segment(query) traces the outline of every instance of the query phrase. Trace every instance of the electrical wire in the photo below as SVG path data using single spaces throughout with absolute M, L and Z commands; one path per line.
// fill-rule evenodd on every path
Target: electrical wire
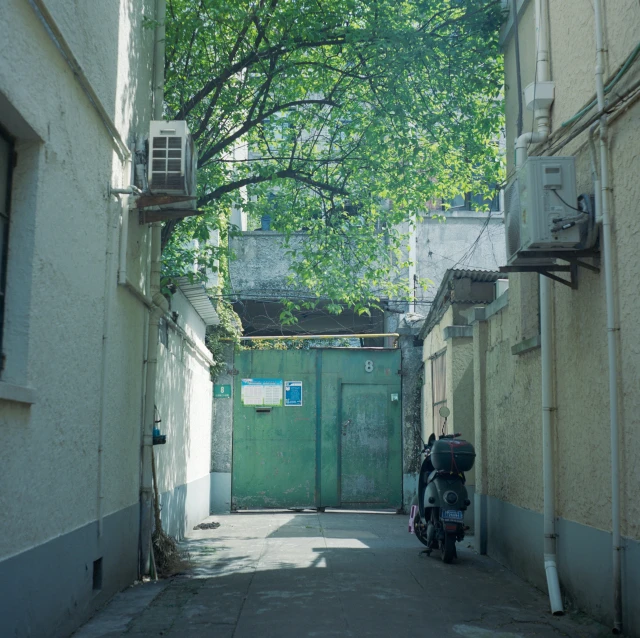
M 609 93 L 615 86 L 621 78 L 625 75 L 640 53 L 640 42 L 634 49 L 622 65 L 612 80 L 604 88 L 605 94 Z M 594 99 L 582 109 L 568 120 L 564 122 L 560 125 L 560 128 L 567 126 L 579 120 L 597 105 L 597 99 Z
M 552 189 L 552 191 L 556 196 L 564 205 L 573 210 L 584 214 L 586 212 L 585 211 L 575 207 L 566 202 L 559 194 L 555 189 Z

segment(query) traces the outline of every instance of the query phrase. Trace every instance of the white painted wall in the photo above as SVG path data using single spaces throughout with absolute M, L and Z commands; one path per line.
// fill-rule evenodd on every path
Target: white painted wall
M 18 138 L 19 157 L 14 182 L 8 289 L 6 342 L 7 368 L 0 384 L 9 382 L 34 389 L 35 404 L 0 401 L 0 462 L 3 468 L 0 497 L 4 523 L 0 541 L 0 560 L 86 524 L 97 518 L 98 476 L 98 427 L 100 416 L 103 322 L 109 302 L 109 314 L 103 457 L 105 515 L 138 502 L 141 381 L 145 308 L 125 290 L 116 288 L 116 253 L 120 205 L 106 196 L 106 185 L 129 183 L 128 168 L 117 160 L 109 134 L 27 2 L 8 0 L 4 10 L 12 19 L 0 21 L 0 122 Z M 142 15 L 154 2 L 113 1 L 96 3 L 49 2 L 49 7 L 105 108 L 120 124 L 120 135 L 127 141 L 137 130 L 144 132 L 150 113 L 150 56 L 153 34 L 142 28 Z M 144 244 L 145 229 L 132 220 L 130 227 L 131 245 Z M 128 121 L 124 104 L 134 105 L 138 121 Z M 135 32 L 136 47 L 127 50 Z
M 103 517 L 139 505 L 141 431 L 147 308 L 125 288 L 117 285 L 120 202 L 107 196 L 107 184 L 122 188 L 131 182 L 130 167 L 117 156 L 110 134 L 27 1 L 5 0 L 0 21 L 0 124 L 17 139 L 18 161 L 13 182 L 7 312 L 4 349 L 7 365 L 0 378 L 0 507 L 3 513 L 0 540 L 0 562 L 93 522 L 98 518 L 99 438 L 102 399 L 104 403 L 102 465 Z M 96 2 L 45 0 L 49 10 L 122 139 L 131 146 L 137 134 L 146 134 L 151 116 L 151 77 L 154 32 L 143 27 L 143 16 L 153 17 L 155 0 L 107 0 Z M 161 352 L 159 404 L 170 443 L 157 454 L 161 491 L 208 477 L 210 458 L 211 390 L 203 322 L 180 292 L 172 301 L 181 325 L 197 346 L 195 350 L 173 331 L 168 352 Z M 148 295 L 150 233 L 133 212 L 129 219 L 128 278 Z M 103 362 L 102 344 L 106 343 L 106 366 Z
M 478 213 L 471 211 L 448 212 L 444 221 L 425 216 L 420 219 L 417 228 L 416 248 L 417 252 L 417 274 L 419 278 L 431 281 L 427 289 L 418 291 L 416 307 L 416 313 L 427 315 L 440 284 L 447 269 L 497 270 L 501 266 L 506 264 L 504 230 L 504 222 L 501 214 Z
M 168 492 L 209 475 L 211 454 L 212 386 L 209 371 L 211 356 L 205 345 L 205 324 L 179 290 L 171 299 L 171 310 L 178 312 L 178 323 L 195 343 L 195 348 L 174 329 L 168 329 L 168 347 L 159 343 L 159 369 L 156 402 L 162 422 L 159 426 L 162 433 L 167 435 L 167 444 L 154 446 L 159 492 Z

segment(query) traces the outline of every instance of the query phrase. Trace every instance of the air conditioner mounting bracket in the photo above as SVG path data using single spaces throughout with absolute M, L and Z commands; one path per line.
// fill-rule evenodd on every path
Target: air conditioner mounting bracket
M 578 269 L 581 267 L 596 273 L 600 273 L 599 262 L 599 251 L 595 249 L 580 251 L 551 251 L 537 252 L 531 256 L 532 261 L 538 259 L 556 259 L 568 262 L 567 264 L 559 264 L 555 263 L 545 264 L 520 264 L 509 266 L 503 266 L 499 268 L 500 272 L 508 273 L 515 272 L 536 272 L 562 284 L 568 286 L 574 290 L 578 288 Z M 555 274 L 557 272 L 565 272 L 569 273 L 570 279 L 566 279 Z M 591 264 L 584 261 L 584 258 L 591 258 L 597 265 Z

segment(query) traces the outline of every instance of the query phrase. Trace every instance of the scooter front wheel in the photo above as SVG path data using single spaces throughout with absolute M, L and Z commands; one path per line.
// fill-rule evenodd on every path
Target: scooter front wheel
M 426 526 L 421 523 L 420 514 L 418 513 L 414 518 L 414 532 L 417 539 L 425 546 L 429 547 L 429 544 L 427 540 L 426 530 Z
M 441 551 L 442 559 L 444 563 L 451 563 L 456 554 L 455 543 L 456 539 L 454 534 L 447 533 L 445 536 L 444 541 L 441 542 Z

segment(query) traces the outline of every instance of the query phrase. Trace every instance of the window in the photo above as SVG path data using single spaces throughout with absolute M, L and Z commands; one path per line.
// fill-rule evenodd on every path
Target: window
M 30 386 L 28 371 L 31 316 L 31 298 L 34 270 L 35 232 L 41 169 L 45 158 L 43 140 L 4 96 L 0 91 L 0 351 L 1 355 L 0 376 L 0 401 L 7 400 L 30 404 L 35 402 L 35 390 Z
M 168 325 L 165 319 L 160 319 L 158 323 L 158 331 L 159 343 L 162 343 L 167 349 L 169 346 L 168 329 Z
M 432 396 L 432 421 L 435 435 L 443 433 L 447 433 L 443 431 L 445 420 L 439 413 L 440 408 L 447 405 L 446 394 L 446 349 L 434 355 L 431 359 L 431 374 Z
M 3 341 L 7 280 L 7 265 L 10 218 L 11 188 L 13 160 L 14 152 L 13 143 L 9 136 L 0 127 L 0 353 L 3 353 Z M 2 354 L 2 362 L 0 369 L 4 369 L 4 354 Z
M 493 198 L 487 198 L 480 194 L 475 194 L 470 192 L 458 195 L 452 199 L 447 201 L 443 201 L 442 206 L 442 210 L 457 211 L 471 211 L 481 209 L 487 205 L 490 212 L 500 212 L 500 199 L 499 192 L 496 188 Z

